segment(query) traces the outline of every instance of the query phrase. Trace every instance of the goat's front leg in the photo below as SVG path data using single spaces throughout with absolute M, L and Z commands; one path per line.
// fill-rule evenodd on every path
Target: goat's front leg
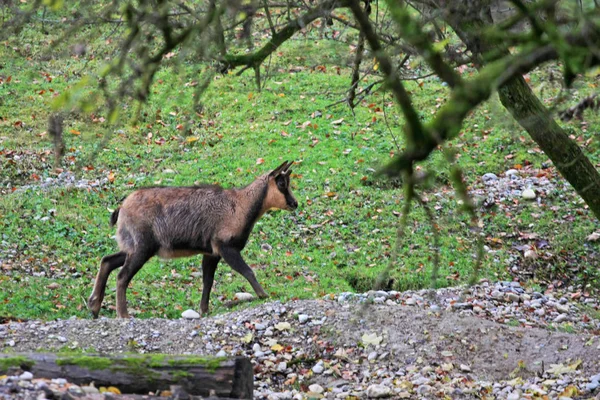
M 201 311 L 203 315 L 208 315 L 210 293 L 213 285 L 215 272 L 221 257 L 205 255 L 202 261 L 202 270 L 203 288 L 201 300 Z
M 241 256 L 240 251 L 232 247 L 222 246 L 220 249 L 220 253 L 225 262 L 230 265 L 232 269 L 236 271 L 246 278 L 253 288 L 259 298 L 267 298 L 268 296 L 262 287 L 258 282 L 253 271 L 246 263 Z

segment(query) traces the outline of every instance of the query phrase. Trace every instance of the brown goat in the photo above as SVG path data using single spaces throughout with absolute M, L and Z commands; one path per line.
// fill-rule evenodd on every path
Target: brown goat
M 201 310 L 204 315 L 208 312 L 209 297 L 218 263 L 222 257 L 235 270 L 246 278 L 260 299 L 268 297 L 251 269 L 243 259 L 240 252 L 245 246 L 256 221 L 269 209 L 294 210 L 299 206 L 290 189 L 291 162 L 286 161 L 270 173 L 261 176 L 244 188 L 227 190 L 215 185 L 188 187 L 160 187 L 139 189 L 128 196 L 111 217 L 111 225 L 117 224 L 117 241 L 120 249 L 118 253 L 103 257 L 88 304 L 93 316 L 97 319 L 105 293 L 108 276 L 114 270 L 123 267 L 117 276 L 117 317 L 128 318 L 126 291 L 132 278 L 150 258 L 156 255 L 162 258 L 176 258 L 202 254 L 203 288 L 201 300 Z

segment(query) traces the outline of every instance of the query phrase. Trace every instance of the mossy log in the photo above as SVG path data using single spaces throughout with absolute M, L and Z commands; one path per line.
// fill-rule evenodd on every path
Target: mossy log
M 115 386 L 123 393 L 145 394 L 169 389 L 173 385 L 179 386 L 190 395 L 226 397 L 240 399 L 251 399 L 253 395 L 253 370 L 250 361 L 245 357 L 227 358 L 213 358 L 194 356 L 178 356 L 154 354 L 148 355 L 66 355 L 39 353 L 29 354 L 0 354 L 0 374 L 14 374 L 20 371 L 29 371 L 37 378 L 64 378 L 73 383 L 80 385 L 94 382 L 95 386 Z

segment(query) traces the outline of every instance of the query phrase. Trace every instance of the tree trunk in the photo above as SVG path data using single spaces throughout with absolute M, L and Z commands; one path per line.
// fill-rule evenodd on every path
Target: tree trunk
M 229 359 L 221 358 L 209 358 L 194 356 L 175 356 L 158 354 L 121 356 L 82 355 L 64 356 L 51 354 L 34 353 L 30 354 L 0 354 L 0 375 L 4 373 L 14 373 L 19 370 L 28 370 L 37 378 L 64 378 L 79 385 L 94 382 L 96 386 L 115 386 L 123 393 L 145 394 L 169 389 L 173 385 L 180 386 L 182 390 L 191 395 L 227 397 L 227 398 L 248 399 L 253 398 L 253 370 L 250 361 L 243 357 Z
M 516 120 L 528 133 L 555 165 L 561 174 L 584 200 L 596 217 L 600 220 L 600 175 L 581 149 L 555 121 L 549 111 L 535 95 L 523 78 L 519 75 L 498 88 L 500 100 L 504 106 Z M 488 55 L 492 54 L 498 57 L 509 55 L 509 50 L 500 48 L 486 41 L 479 33 L 486 27 L 493 23 L 490 7 L 490 2 L 486 0 L 477 0 L 469 2 L 469 7 L 473 7 L 478 12 L 468 12 L 461 0 L 450 0 L 443 6 L 444 15 L 447 22 L 471 51 L 481 67 Z
M 586 203 L 598 219 L 600 219 L 600 175 L 594 166 L 580 148 L 554 120 L 547 109 L 535 95 L 522 76 L 518 76 L 499 88 L 500 100 L 504 106 L 552 161 L 562 175 L 573 187 Z

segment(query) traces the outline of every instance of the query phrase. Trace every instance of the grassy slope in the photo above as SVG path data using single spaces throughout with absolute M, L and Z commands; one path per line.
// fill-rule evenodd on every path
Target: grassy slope
M 113 182 L 100 190 L 65 189 L 14 191 L 25 184 L 36 184 L 57 174 L 52 167 L 51 143 L 44 133 L 52 97 L 77 83 L 80 74 L 94 74 L 111 53 L 99 42 L 92 47 L 93 61 L 61 56 L 43 62 L 43 37 L 34 30 L 26 30 L 19 43 L 4 43 L 0 48 L 3 83 L 0 87 L 0 168 L 3 193 L 0 197 L 0 268 L 0 317 L 49 319 L 88 315 L 84 306 L 101 257 L 117 250 L 108 223 L 110 212 L 131 189 L 151 184 L 190 185 L 199 182 L 218 183 L 227 187 L 244 185 L 285 159 L 298 160 L 293 186 L 301 206 L 297 213 L 271 212 L 257 224 L 245 251 L 245 260 L 255 268 L 259 280 L 274 299 L 309 298 L 346 290 L 367 291 L 387 264 L 395 239 L 395 230 L 403 196 L 402 190 L 385 184 L 364 185 L 363 179 L 372 180 L 372 169 L 386 161 L 395 148 L 381 111 L 384 107 L 392 130 L 399 133 L 401 121 L 389 97 L 376 92 L 357 108 L 355 118 L 345 105 L 326 107 L 345 96 L 350 73 L 336 53 L 345 54 L 346 48 L 330 41 L 294 40 L 273 58 L 271 76 L 262 92 L 256 92 L 252 74 L 218 77 L 203 98 L 204 109 L 200 115 L 191 111 L 192 78 L 180 78 L 176 72 L 194 73 L 196 66 L 183 63 L 160 72 L 151 103 L 145 107 L 143 121 L 133 126 L 121 121 L 114 127 L 90 114 L 70 114 L 65 133 L 68 150 L 63 167 L 77 174 L 78 179 L 114 178 Z M 503 212 L 482 216 L 484 231 L 489 238 L 534 231 L 550 242 L 558 256 L 545 268 L 561 270 L 578 266 L 589 267 L 587 260 L 594 260 L 595 247 L 583 241 L 597 224 L 570 189 L 558 193 L 541 208 L 535 204 L 516 204 L 510 216 Z M 530 163 L 539 168 L 546 159 L 493 99 L 469 118 L 462 135 L 451 144 L 459 149 L 459 162 L 470 185 L 486 172 L 501 173 L 515 165 Z M 201 281 L 190 274 L 200 271 L 199 257 L 173 261 L 151 260 L 132 282 L 129 299 L 130 309 L 140 317 L 177 317 L 182 309 L 198 307 Z M 436 186 L 427 190 L 441 229 L 441 277 L 456 276 L 463 282 L 472 270 L 475 238 L 448 187 L 448 168 L 438 153 L 424 165 L 435 177 Z M 390 288 L 400 290 L 428 286 L 432 259 L 432 232 L 422 209 L 416 207 L 411 215 L 407 239 L 401 245 L 399 262 L 392 272 Z M 429 118 L 447 93 L 437 80 L 430 79 L 421 84 L 406 82 L 423 119 Z M 224 311 L 223 303 L 239 291 L 252 291 L 246 281 L 223 264 L 219 270 L 211 302 L 214 311 Z M 507 261 L 516 240 L 507 239 L 494 257 L 485 258 L 483 275 L 496 279 L 507 278 Z M 537 75 L 531 77 L 544 99 L 556 95 L 556 88 Z M 105 305 L 114 307 L 114 275 L 110 281 Z M 582 140 L 592 138 L 587 147 L 596 163 L 597 142 L 587 132 Z M 14 164 L 7 155 L 14 150 L 23 158 Z M 305 66 L 303 72 L 289 73 L 291 66 Z M 438 284 L 456 284 L 455 280 L 443 278 Z M 82 89 L 81 95 L 89 96 L 92 86 Z M 587 126 L 590 133 L 597 124 L 596 118 Z M 111 139 L 103 144 L 101 140 L 108 133 Z M 325 71 L 310 67 L 325 65 Z M 191 131 L 177 129 L 180 123 Z M 343 117 L 341 125 L 331 123 Z

